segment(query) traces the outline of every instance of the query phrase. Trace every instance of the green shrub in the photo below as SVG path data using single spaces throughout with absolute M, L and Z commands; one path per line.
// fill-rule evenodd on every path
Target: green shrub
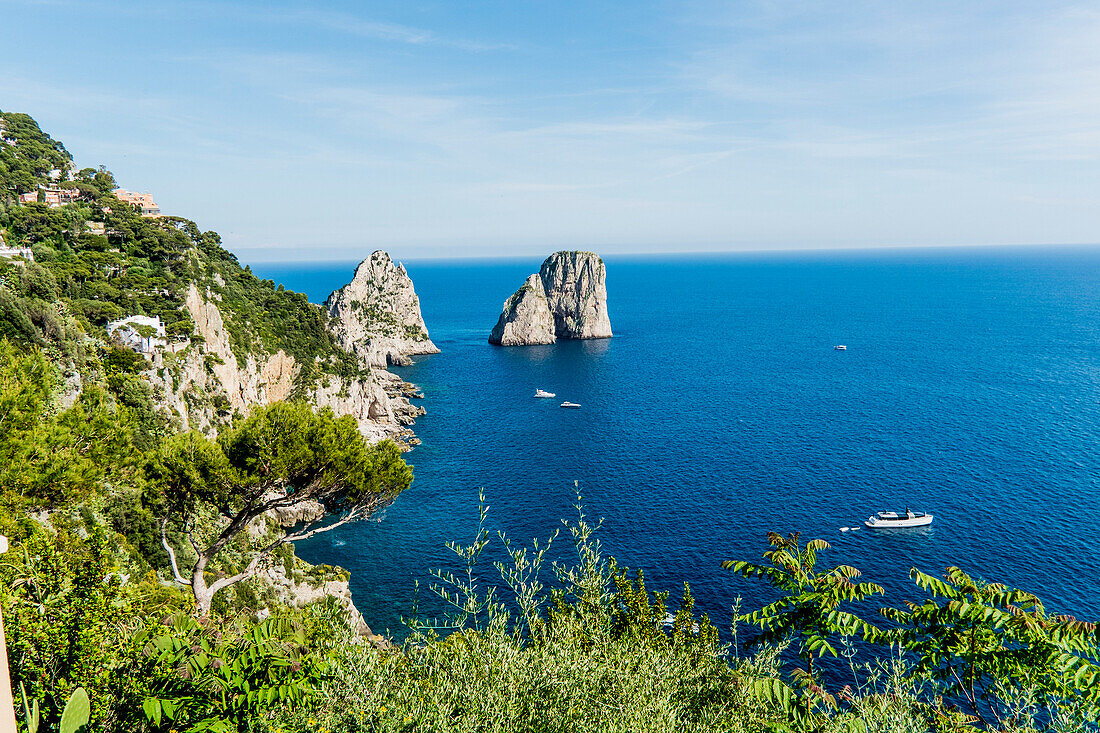
M 218 623 L 206 618 L 196 619 L 184 614 L 175 614 L 162 624 L 149 627 L 135 637 L 135 643 L 143 646 L 146 656 L 157 661 L 158 674 L 151 682 L 150 695 L 143 700 L 142 708 L 148 720 L 158 729 L 170 727 L 194 733 L 201 731 L 246 731 L 255 729 L 257 722 L 282 706 L 299 704 L 315 695 L 323 678 L 325 665 L 320 656 L 310 653 L 307 636 L 302 628 L 287 618 L 277 617 L 258 623 Z

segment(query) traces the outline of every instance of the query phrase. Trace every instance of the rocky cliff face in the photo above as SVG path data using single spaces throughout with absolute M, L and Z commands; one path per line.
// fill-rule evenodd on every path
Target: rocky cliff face
M 153 351 L 151 369 L 144 373 L 165 410 L 177 417 L 183 428 L 214 434 L 237 411 L 245 414 L 253 407 L 301 395 L 317 409 L 330 408 L 337 415 L 353 415 L 362 434 L 372 443 L 389 438 L 406 447 L 420 443 L 409 428 L 424 410 L 410 401 L 422 396 L 414 385 L 381 368 L 370 368 L 356 380 L 325 374 L 305 387 L 297 383 L 303 369 L 294 357 L 280 350 L 271 355 L 257 351 L 241 361 L 232 351 L 229 333 L 216 291 L 191 283 L 183 302 L 196 327 L 191 342 Z M 287 564 L 273 564 L 259 571 L 255 581 L 265 588 L 265 599 L 292 606 L 303 606 L 332 597 L 343 608 L 348 625 L 368 642 L 384 648 L 390 642 L 372 632 L 352 600 L 348 573 L 337 568 L 313 566 L 295 557 Z M 254 540 L 273 534 L 268 525 L 285 528 L 316 520 L 324 515 L 324 507 L 315 503 L 294 509 L 277 510 L 255 520 L 247 530 Z M 407 296 L 399 294 L 386 302 L 408 302 Z M 419 320 L 419 306 L 414 293 L 412 299 Z M 424 341 L 434 350 L 424 329 Z M 390 267 L 402 275 L 405 270 Z
M 332 597 L 344 611 L 348 625 L 361 636 L 379 646 L 386 646 L 390 643 L 383 637 L 373 634 L 362 615 L 353 602 L 349 584 L 349 573 L 338 568 L 325 565 L 318 566 L 307 563 L 299 558 L 294 558 L 290 563 L 272 564 L 264 568 L 257 574 L 256 579 L 270 590 L 273 597 L 279 602 L 291 606 L 300 607 Z M 292 528 L 304 522 L 313 522 L 325 515 L 324 507 L 315 501 L 299 507 L 274 510 L 253 520 L 246 530 L 252 540 L 270 540 L 272 536 L 272 524 L 278 531 Z
M 489 338 L 490 342 L 504 346 L 538 344 L 550 344 L 556 341 L 553 316 L 539 275 L 533 273 L 521 288 L 506 301 L 501 315 Z
M 432 343 L 422 317 L 418 298 L 405 268 L 399 263 L 395 265 L 386 252 L 376 251 L 359 264 L 351 282 L 330 295 L 325 304 L 330 316 L 333 330 L 342 346 L 374 366 L 409 365 L 409 355 L 438 353 L 439 349 Z
M 530 276 L 523 286 L 505 302 L 502 313 L 489 338 L 490 343 L 507 346 L 554 343 L 558 338 L 569 339 L 610 338 L 612 334 L 607 308 L 606 269 L 602 259 L 590 252 L 564 251 L 555 253 L 544 261 L 538 274 Z
M 249 355 L 242 366 L 232 352 L 228 333 L 214 293 L 202 293 L 194 283 L 186 293 L 185 305 L 195 324 L 196 334 L 201 338 L 177 350 L 158 351 L 154 354 L 150 381 L 168 411 L 178 417 L 184 428 L 213 432 L 235 411 L 247 413 L 252 407 L 287 399 L 292 396 L 301 368 L 294 358 L 281 351 L 268 355 Z M 420 396 L 414 386 L 381 369 L 373 369 L 365 379 L 348 380 L 331 375 L 309 388 L 304 396 L 318 408 L 330 407 L 336 415 L 352 415 L 358 423 L 360 431 L 373 442 L 389 437 L 409 445 L 417 442 L 408 427 L 424 410 L 412 404 L 409 398 Z

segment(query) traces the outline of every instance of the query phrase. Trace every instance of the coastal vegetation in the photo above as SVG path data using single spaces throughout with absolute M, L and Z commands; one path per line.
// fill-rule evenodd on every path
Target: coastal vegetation
M 332 336 L 323 310 L 241 266 L 215 234 L 177 217 L 148 218 L 113 195 L 115 179 L 105 168 L 75 170 L 67 151 L 26 116 L 0 112 L 12 144 L 0 144 L 0 229 L 7 244 L 34 253 L 0 260 L 0 530 L 12 543 L 0 560 L 0 603 L 21 731 L 91 730 L 102 731 L 232 731 L 333 733 L 360 731 L 1095 731 L 1100 710 L 1100 637 L 1096 625 L 1049 613 L 1036 596 L 950 568 L 941 576 L 914 569 L 910 575 L 923 600 L 900 607 L 873 607 L 881 589 L 850 566 L 822 567 L 826 542 L 772 534 L 762 560 L 729 560 L 727 570 L 768 584 L 773 600 L 757 609 L 698 609 L 686 585 L 677 602 L 604 553 L 597 526 L 581 514 L 565 523 L 565 536 L 523 548 L 489 530 L 488 508 L 470 544 L 453 544 L 451 563 L 436 570 L 433 590 L 448 612 L 437 619 L 413 616 L 400 646 L 366 635 L 346 603 L 330 594 L 300 605 L 263 579 L 266 572 L 299 589 L 347 579 L 343 570 L 305 564 L 294 555 L 295 541 L 374 514 L 409 487 L 413 475 L 393 442 L 368 443 L 353 420 L 296 400 L 225 413 L 216 431 L 185 430 L 152 383 L 147 357 L 109 342 L 106 321 L 131 314 L 158 316 L 172 339 L 201 341 L 185 303 L 192 287 L 217 301 L 237 361 L 282 350 L 306 366 L 298 380 L 361 376 L 361 366 Z M 80 193 L 62 207 L 17 199 L 55 181 Z
M 350 416 L 335 418 L 330 410 L 315 412 L 305 403 L 277 403 L 256 409 L 212 442 L 196 430 L 170 437 L 148 468 L 150 484 L 144 500 L 160 518 L 161 538 L 175 581 L 191 589 L 198 614 L 208 614 L 216 592 L 254 576 L 262 564 L 270 561 L 279 548 L 366 517 L 392 502 L 412 481 L 411 471 L 393 441 L 369 445 Z M 244 569 L 207 583 L 206 570 L 230 544 L 241 542 L 256 520 L 277 511 L 297 513 L 304 509 L 312 511 L 292 533 L 279 532 L 241 547 L 247 561 Z M 188 578 L 181 575 L 176 552 L 166 536 L 170 525 L 186 536 L 193 558 Z M 223 521 L 210 522 L 211 509 Z
M 566 525 L 576 553 L 575 562 L 544 565 L 552 542 L 523 549 L 503 540 L 504 557 L 486 578 L 478 573 L 493 537 L 484 527 L 469 545 L 453 545 L 454 563 L 436 572 L 438 592 L 452 611 L 441 619 L 411 619 L 411 636 L 399 648 L 371 646 L 348 626 L 344 610 L 330 600 L 299 609 L 284 608 L 263 622 L 237 609 L 196 616 L 192 600 L 149 579 L 125 583 L 108 559 L 103 530 L 85 540 L 65 530 L 24 540 L 24 557 L 4 566 L 5 611 L 16 681 L 43 701 L 44 720 L 57 720 L 57 709 L 77 683 L 90 692 L 93 720 L 101 730 L 354 731 L 378 730 L 771 731 L 1070 731 L 1097 730 L 1099 648 L 1093 625 L 1046 615 L 1028 593 L 971 581 L 952 568 L 943 580 L 913 572 L 928 596 L 921 604 L 881 612 L 895 624 L 834 615 L 836 593 L 809 582 L 780 596 L 781 605 L 792 610 L 786 633 L 765 641 L 752 628 L 768 633 L 770 612 L 734 613 L 732 641 L 724 641 L 710 617 L 698 614 L 688 587 L 674 605 L 666 593 L 652 593 L 640 572 L 631 573 L 602 552 L 595 528 L 582 516 Z M 782 574 L 796 578 L 802 570 L 772 550 L 767 567 L 778 560 Z M 840 665 L 808 667 L 805 655 L 795 651 L 838 660 Z M 846 577 L 832 570 L 805 572 L 805 578 Z M 805 557 L 805 547 L 790 546 L 790 558 Z
M 300 379 L 311 382 L 324 373 L 355 376 L 360 370 L 354 358 L 340 348 L 327 328 L 325 311 L 309 304 L 307 298 L 256 276 L 223 247 L 217 232 L 203 231 L 191 220 L 173 216 L 148 217 L 115 196 L 116 180 L 106 168 L 76 170 L 65 147 L 51 138 L 28 116 L 0 111 L 6 132 L 17 144 L 0 144 L 0 233 L 8 246 L 30 248 L 34 260 L 0 259 L 0 334 L 20 344 L 41 346 L 50 358 L 87 377 L 98 371 L 90 339 L 104 339 L 106 321 L 134 314 L 160 317 L 169 338 L 194 338 L 194 325 L 183 303 L 192 284 L 218 301 L 234 356 L 243 363 L 249 355 L 272 354 L 281 349 L 305 366 Z M 18 195 L 52 185 L 79 190 L 77 201 L 61 206 L 18 202 Z M 73 171 L 73 180 L 53 181 L 49 173 Z

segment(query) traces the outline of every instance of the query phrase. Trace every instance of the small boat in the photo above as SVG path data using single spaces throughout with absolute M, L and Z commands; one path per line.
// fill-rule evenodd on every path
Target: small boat
M 668 613 L 660 623 L 659 625 L 664 628 L 671 629 L 676 621 L 676 614 Z M 697 622 L 693 622 L 692 629 L 692 633 L 699 633 L 699 625 Z
M 931 525 L 934 515 L 922 512 L 914 512 L 907 508 L 903 514 L 891 511 L 881 511 L 870 517 L 864 523 L 865 527 L 877 529 L 917 527 Z
M 841 344 L 834 346 L 834 349 L 840 351 L 846 351 L 848 346 Z
M 565 408 L 580 408 L 581 406 L 580 404 L 567 401 L 561 403 L 560 407 Z
M 553 393 L 537 388 L 534 397 L 537 398 L 552 398 L 556 396 L 555 393 Z

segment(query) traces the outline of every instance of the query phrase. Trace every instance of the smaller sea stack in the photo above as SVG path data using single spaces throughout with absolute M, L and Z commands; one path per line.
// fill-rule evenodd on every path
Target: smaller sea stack
M 542 264 L 539 273 L 530 275 L 526 282 L 504 303 L 502 313 L 489 338 L 490 343 L 507 346 L 555 343 L 557 339 L 579 339 L 610 338 L 612 333 L 607 307 L 606 266 L 596 253 L 576 251 L 560 251 L 549 256 Z

